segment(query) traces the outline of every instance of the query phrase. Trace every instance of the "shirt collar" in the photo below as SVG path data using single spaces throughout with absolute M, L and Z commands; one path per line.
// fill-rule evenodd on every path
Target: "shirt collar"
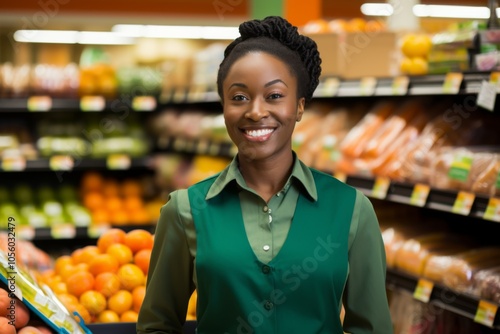
M 236 182 L 242 189 L 247 187 L 244 179 L 239 170 L 238 165 L 237 154 L 228 166 L 219 174 L 214 182 L 211 186 L 206 196 L 207 200 L 217 196 L 225 188 L 232 182 Z M 297 157 L 295 152 L 293 152 L 294 162 L 292 172 L 285 186 L 285 192 L 290 185 L 292 180 L 298 181 L 303 186 L 299 188 L 311 197 L 315 202 L 317 199 L 317 191 L 313 176 L 309 168 L 301 161 Z

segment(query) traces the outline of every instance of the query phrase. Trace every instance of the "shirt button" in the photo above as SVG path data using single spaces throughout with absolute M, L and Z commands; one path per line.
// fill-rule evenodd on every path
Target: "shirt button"
M 264 212 L 268 212 L 269 209 L 268 206 L 264 206 L 263 209 Z
M 266 301 L 264 304 L 264 308 L 267 310 L 271 310 L 273 308 L 274 304 L 270 301 Z
M 264 245 L 263 248 L 263 250 L 267 252 L 268 251 L 270 250 L 270 246 L 268 245 Z
M 271 270 L 271 268 L 269 266 L 265 265 L 262 267 L 262 271 L 264 274 L 268 274 Z

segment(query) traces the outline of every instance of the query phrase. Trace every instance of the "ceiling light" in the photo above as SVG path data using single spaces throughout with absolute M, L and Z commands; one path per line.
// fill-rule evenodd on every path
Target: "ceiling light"
M 239 37 L 239 32 L 237 27 L 209 26 L 175 26 L 153 25 L 139 25 L 120 24 L 113 26 L 112 31 L 125 36 L 134 37 L 157 38 L 191 39 L 203 39 L 226 40 L 231 40 Z
M 77 44 L 90 44 L 94 45 L 98 44 L 107 45 L 116 45 L 133 44 L 135 39 L 111 32 L 72 31 L 56 30 L 19 30 L 14 33 L 14 39 L 16 42 L 37 43 Z
M 415 5 L 413 8 L 413 12 L 415 16 L 422 17 L 429 17 L 452 18 L 482 19 L 488 19 L 490 16 L 490 11 L 487 7 L 481 6 L 465 6 L 443 5 Z
M 390 16 L 392 15 L 394 11 L 392 5 L 387 3 L 366 3 L 361 6 L 361 11 L 364 15 L 369 16 Z

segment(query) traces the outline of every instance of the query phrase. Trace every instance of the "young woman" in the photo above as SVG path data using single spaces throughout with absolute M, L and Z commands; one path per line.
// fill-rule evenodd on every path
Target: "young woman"
M 340 334 L 344 331 L 355 334 L 373 333 L 388 334 L 393 332 L 385 289 L 385 254 L 377 219 L 370 201 L 361 193 L 330 176 L 307 167 L 297 158 L 290 145 L 295 124 L 300 121 L 306 104 L 310 100 L 319 80 L 321 60 L 314 41 L 298 33 L 297 29 L 281 17 L 269 17 L 263 20 L 251 20 L 240 25 L 241 36 L 228 45 L 218 73 L 218 88 L 228 133 L 238 148 L 238 154 L 224 171 L 186 189 L 173 192 L 162 210 L 157 228 L 148 279 L 147 290 L 137 325 L 137 333 L 182 333 L 189 297 L 196 287 L 198 295 L 197 312 L 197 334 L 275 333 L 280 334 Z M 340 315 L 343 304 L 346 316 L 342 322 Z

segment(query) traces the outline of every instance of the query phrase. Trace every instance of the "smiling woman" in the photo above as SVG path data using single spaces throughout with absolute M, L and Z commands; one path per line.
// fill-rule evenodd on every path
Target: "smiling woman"
M 372 333 L 389 334 L 393 332 L 385 289 L 385 253 L 377 218 L 370 202 L 362 193 L 330 176 L 310 168 L 303 164 L 292 149 L 291 137 L 296 123 L 300 121 L 318 83 L 321 60 L 315 42 L 299 34 L 296 28 L 279 16 L 245 22 L 238 27 L 241 35 L 228 46 L 219 69 L 217 81 L 227 131 L 239 150 L 234 159 L 223 171 L 188 188 L 174 191 L 162 211 L 158 224 L 150 263 L 146 293 L 137 324 L 137 333 L 181 333 L 191 292 L 197 290 L 197 334 L 242 333 L 302 333 L 365 334 Z M 341 318 L 342 305 L 345 309 L 345 319 Z

